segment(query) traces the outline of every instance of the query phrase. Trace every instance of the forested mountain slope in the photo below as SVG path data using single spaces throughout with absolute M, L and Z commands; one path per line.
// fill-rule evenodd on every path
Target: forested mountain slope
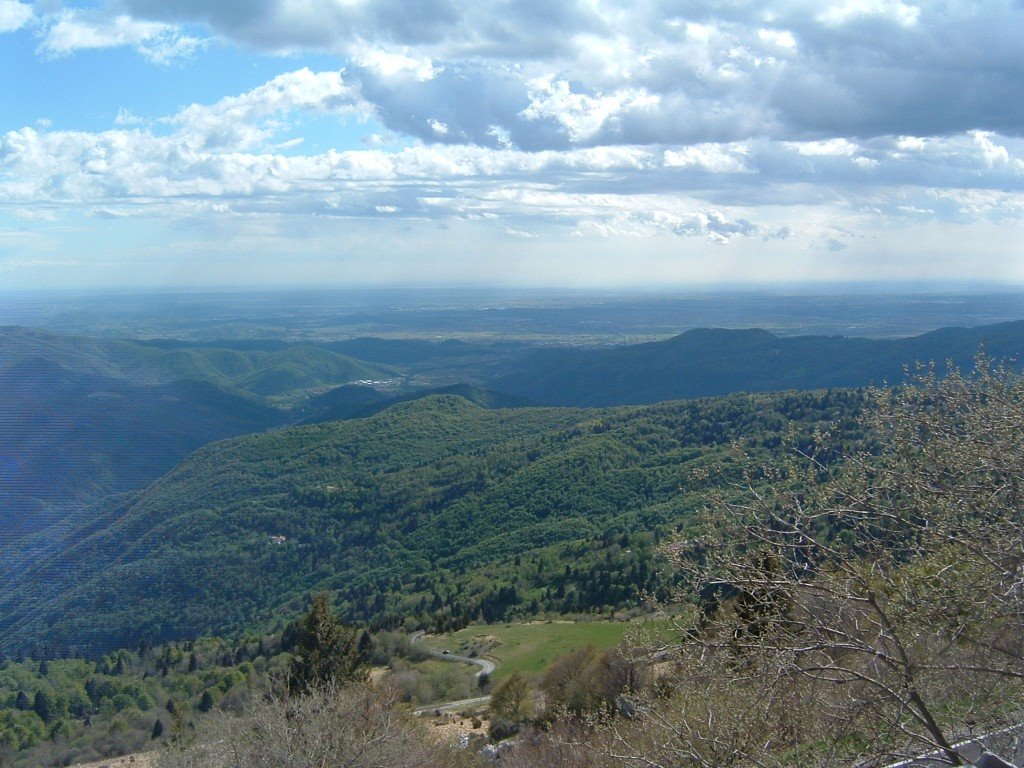
M 213 440 L 250 433 L 286 423 L 288 415 L 268 404 L 265 397 L 300 389 L 363 378 L 393 375 L 392 369 L 355 360 L 324 349 L 298 346 L 272 350 L 194 349 L 164 349 L 130 341 L 72 337 L 19 328 L 0 328 L 0 511 L 0 540 L 36 529 L 63 516 L 69 504 L 79 505 L 110 493 L 136 489 L 156 479 L 197 448 Z
M 368 417 L 396 404 L 436 395 L 452 395 L 460 397 L 475 405 L 492 409 L 530 407 L 538 404 L 524 398 L 510 395 L 480 387 L 463 384 L 455 384 L 450 386 L 427 389 L 419 389 L 403 395 L 388 396 L 371 387 L 350 385 L 336 388 L 303 403 L 302 412 L 306 415 L 300 423 L 309 424 L 345 419 Z
M 4 400 L 0 412 L 0 539 L 5 540 L 37 529 L 64 515 L 67 505 L 87 503 L 107 494 L 139 488 L 160 476 L 195 449 L 211 441 L 259 431 L 283 421 L 283 414 L 254 400 L 219 389 L 208 382 L 188 381 L 148 384 L 70 369 L 43 358 L 24 358 L 10 367 L 0 367 L 0 391 Z
M 76 372 L 132 381 L 143 384 L 157 384 L 183 380 L 204 381 L 225 389 L 257 396 L 274 396 L 319 386 L 333 385 L 361 379 L 385 378 L 395 374 L 394 368 L 353 358 L 321 346 L 298 344 L 238 344 L 223 347 L 204 345 L 195 347 L 134 341 L 125 339 L 106 339 L 76 336 L 64 336 L 33 329 L 9 327 L 0 329 L 0 369 L 12 366 L 27 358 L 41 359 Z
M 980 346 L 995 359 L 1016 358 L 1018 366 L 1024 352 L 1024 321 L 972 328 L 946 328 L 918 336 L 894 340 L 815 336 L 780 337 L 763 330 L 694 329 L 665 341 L 602 349 L 549 349 L 532 352 L 517 361 L 515 370 L 495 376 L 489 383 L 493 388 L 551 405 L 602 406 L 719 395 L 739 391 L 755 392 L 863 386 L 902 382 L 905 367 L 919 361 L 951 361 L 960 368 L 969 369 Z
M 384 620 L 388 615 L 444 619 L 501 618 L 536 610 L 582 610 L 638 600 L 639 591 L 654 584 L 652 552 L 618 536 L 682 523 L 726 477 L 715 467 L 734 439 L 770 461 L 791 423 L 803 435 L 828 420 L 850 417 L 860 405 L 858 392 L 834 392 L 743 396 L 594 411 L 547 409 L 486 410 L 454 396 L 437 396 L 397 405 L 370 418 L 283 430 L 210 444 L 142 493 L 113 502 L 92 515 L 88 524 L 47 545 L 34 562 L 0 567 L 0 651 L 41 646 L 95 650 L 212 632 L 231 632 L 291 615 L 312 589 L 337 589 L 348 620 Z M 599 539 L 608 546 L 588 562 L 587 542 Z
M 533 348 L 521 343 L 369 338 L 311 344 L 253 341 L 196 344 L 170 340 L 144 342 L 64 336 L 21 328 L 0 328 L 0 388 L 5 392 L 0 424 L 0 536 L 14 536 L 63 518 L 70 504 L 78 506 L 109 493 L 139 489 L 208 441 L 259 431 L 282 424 L 368 416 L 399 401 L 432 392 L 458 394 L 487 407 L 510 407 L 530 404 L 585 407 L 633 404 L 742 391 L 771 391 L 865 385 L 902 380 L 904 366 L 918 360 L 951 360 L 965 368 L 982 343 L 993 358 L 1020 357 L 1024 347 L 1024 321 L 969 329 L 949 328 L 911 338 L 891 340 L 804 336 L 778 337 L 762 330 L 697 329 L 662 342 L 605 348 Z M 366 380 L 388 380 L 387 388 L 366 387 Z M 271 406 L 296 406 L 287 412 Z

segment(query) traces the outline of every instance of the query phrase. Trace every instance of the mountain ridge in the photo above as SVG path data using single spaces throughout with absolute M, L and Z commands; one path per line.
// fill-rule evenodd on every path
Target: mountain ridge
M 762 329 L 692 329 L 663 341 L 597 350 L 540 350 L 522 358 L 516 371 L 503 373 L 489 380 L 489 386 L 552 406 L 600 407 L 722 395 L 732 392 L 758 392 L 868 386 L 902 382 L 905 368 L 919 361 L 950 361 L 959 368 L 969 369 L 979 348 L 996 359 L 1011 359 L 1019 367 L 1024 349 L 1024 320 L 977 327 L 951 327 L 901 339 L 871 339 L 843 336 L 778 336 Z
M 439 610 L 454 618 L 529 610 L 529 601 L 547 601 L 557 610 L 586 609 L 588 600 L 617 602 L 637 598 L 657 570 L 625 553 L 601 566 L 623 569 L 597 582 L 584 571 L 565 586 L 564 559 L 549 549 L 623 530 L 645 531 L 682 521 L 703 502 L 694 473 L 728 451 L 734 439 L 748 440 L 751 451 L 776 450 L 792 416 L 805 432 L 859 407 L 856 392 L 754 395 L 601 410 L 542 408 L 486 409 L 453 395 L 436 395 L 395 405 L 368 418 L 291 428 L 207 444 L 147 489 L 100 505 L 79 529 L 65 531 L 62 541 L 39 549 L 34 561 L 6 571 L 0 590 L 0 650 L 12 651 L 42 639 L 66 649 L 97 650 L 212 632 L 238 632 L 296 612 L 311 589 L 336 589 L 349 620 L 379 621 L 419 610 Z M 510 557 L 535 558 L 543 585 L 517 588 L 508 574 L 480 584 L 472 580 L 484 568 L 515 575 Z M 563 598 L 552 591 L 562 583 Z

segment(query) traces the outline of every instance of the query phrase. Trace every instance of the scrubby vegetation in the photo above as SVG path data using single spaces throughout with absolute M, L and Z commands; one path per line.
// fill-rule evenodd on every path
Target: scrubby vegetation
M 1024 505 L 1020 491 L 1024 381 L 983 361 L 972 376 L 924 374 L 912 387 L 874 392 L 867 422 L 875 438 L 871 451 L 854 453 L 838 464 L 822 464 L 814 452 L 799 452 L 777 467 L 747 462 L 746 478 L 766 490 L 741 503 L 723 498 L 708 508 L 700 530 L 673 549 L 696 598 L 682 643 L 649 647 L 635 646 L 619 663 L 579 651 L 550 668 L 539 684 L 547 702 L 564 708 L 556 728 L 531 736 L 502 763 L 517 766 L 788 766 L 876 765 L 933 751 L 949 765 L 971 762 L 961 738 L 976 727 L 983 732 L 1019 725 L 1024 698 L 1024 637 L 1021 580 Z M 503 720 L 530 721 L 534 714 L 521 707 L 496 712 Z M 516 701 L 529 701 L 530 690 L 521 686 Z

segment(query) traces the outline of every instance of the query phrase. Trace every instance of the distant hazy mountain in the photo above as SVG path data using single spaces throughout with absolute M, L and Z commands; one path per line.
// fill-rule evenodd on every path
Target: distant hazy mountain
M 393 405 L 436 395 L 451 395 L 460 397 L 475 405 L 489 409 L 530 407 L 538 404 L 525 398 L 509 395 L 489 389 L 463 384 L 456 384 L 448 386 L 417 390 L 403 395 L 389 396 L 371 387 L 350 385 L 339 387 L 309 400 L 302 407 L 302 411 L 308 415 L 299 423 L 310 424 L 371 416 Z
M 61 335 L 33 329 L 10 327 L 0 329 L 0 368 L 7 368 L 28 357 L 44 359 L 75 372 L 95 374 L 146 384 L 156 384 L 182 380 L 205 381 L 225 389 L 260 396 L 280 396 L 316 387 L 333 386 L 350 381 L 387 378 L 396 374 L 395 368 L 352 358 L 321 346 L 302 344 L 283 345 L 279 342 L 234 342 L 227 346 L 204 344 L 192 346 L 179 342 L 157 341 L 146 342 Z
M 68 504 L 83 504 L 109 493 L 144 487 L 204 443 L 284 424 L 288 417 L 262 398 L 312 387 L 393 375 L 393 369 L 359 361 L 322 348 L 295 346 L 279 349 L 164 348 L 130 341 L 72 337 L 19 328 L 3 328 L 0 337 L 0 541 L 37 528 L 63 515 Z
M 282 422 L 282 413 L 252 400 L 223 390 L 205 381 L 182 381 L 151 385 L 74 370 L 40 358 L 27 358 L 0 370 L 0 391 L 4 400 L 0 413 L 0 541 L 36 529 L 62 514 L 62 508 L 73 503 L 84 503 L 110 493 L 142 487 L 160 476 L 197 448 L 213 440 L 258 431 Z
M 980 346 L 997 359 L 1016 358 L 1019 364 L 1024 348 L 1024 321 L 973 328 L 948 328 L 905 339 L 887 340 L 816 336 L 779 337 L 763 330 L 696 329 L 661 342 L 600 349 L 544 349 L 517 359 L 514 371 L 495 376 L 489 384 L 497 389 L 551 405 L 594 406 L 648 403 L 674 399 L 719 395 L 739 391 L 754 392 L 852 387 L 903 381 L 903 367 L 919 361 L 951 362 L 962 368 L 969 368 Z

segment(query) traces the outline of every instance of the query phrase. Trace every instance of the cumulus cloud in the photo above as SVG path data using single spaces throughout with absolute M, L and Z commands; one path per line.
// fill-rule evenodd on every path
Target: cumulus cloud
M 201 251 L 204 238 L 235 242 L 246 254 L 276 233 L 362 231 L 366 248 L 380 247 L 380 232 L 481 233 L 509 248 L 556 254 L 569 236 L 610 253 L 700 253 L 716 264 L 767 253 L 802 254 L 816 263 L 855 264 L 867 248 L 955 248 L 957 227 L 967 243 L 980 231 L 1005 233 L 995 248 L 1010 253 L 1024 215 L 1024 6 L 1015 0 L 991 0 L 983 5 L 935 0 L 787 0 L 743 3 L 604 0 L 552 2 L 449 0 L 101 0 L 85 7 L 0 0 L 0 32 L 28 27 L 45 57 L 71 57 L 83 49 L 130 48 L 157 65 L 205 55 L 207 41 L 239 46 L 233 55 L 329 53 L 337 63 L 313 69 L 279 56 L 279 75 L 245 92 L 202 100 L 163 115 L 131 102 L 110 117 L 109 131 L 59 130 L 48 124 L 4 126 L 0 141 L 0 199 L 13 221 L 55 232 L 72 216 L 94 227 L 176 226 Z M 281 238 L 274 247 L 305 249 Z
M 140 128 L 136 117 L 126 110 L 114 121 L 125 129 L 93 134 L 27 128 L 7 133 L 0 142 L 0 165 L 7 191 L 31 187 L 33 183 L 90 186 L 116 176 L 111 191 L 131 189 L 123 174 L 126 168 L 152 179 L 176 180 L 186 187 L 215 189 L 228 167 L 236 174 L 238 188 L 255 188 L 261 183 L 277 185 L 311 181 L 416 178 L 493 177 L 520 178 L 523 182 L 602 187 L 607 189 L 700 190 L 705 196 L 725 191 L 735 199 L 775 198 L 795 185 L 816 185 L 818 196 L 828 197 L 830 187 L 849 197 L 860 187 L 868 198 L 884 187 L 911 184 L 930 188 L 938 177 L 949 187 L 1020 190 L 1024 184 L 1024 140 L 985 131 L 943 138 L 884 137 L 860 143 L 841 138 L 800 142 L 757 141 L 695 144 L 669 148 L 620 145 L 531 150 L 513 147 L 512 136 L 481 120 L 479 130 L 485 141 L 450 140 L 452 114 L 424 119 L 422 128 L 435 136 L 431 145 L 388 150 L 384 143 L 376 148 L 290 156 L 279 155 L 280 149 L 300 147 L 302 137 L 278 138 L 293 128 L 292 117 L 313 114 L 359 120 L 375 114 L 376 107 L 344 72 L 302 69 L 281 75 L 248 92 L 209 104 L 193 104 L 162 122 L 174 131 L 162 136 Z M 714 180 L 715 175 L 746 179 L 742 186 Z M 87 175 L 75 182 L 76 170 Z
M 709 144 L 698 144 L 675 150 L 665 150 L 664 155 L 664 162 L 666 167 L 675 168 L 695 168 L 715 173 L 747 173 L 751 172 L 743 160 L 748 155 L 748 148 L 742 144 L 725 145 Z
M 13 32 L 25 26 L 35 17 L 31 6 L 14 0 L 0 0 L 0 33 Z
M 287 0 L 204 2 L 197 0 L 126 0 L 123 6 L 140 22 L 162 25 L 201 24 L 219 35 L 270 51 L 327 50 L 342 54 L 365 75 L 368 92 L 390 128 L 424 138 L 430 116 L 450 126 L 450 140 L 487 141 L 486 127 L 496 126 L 508 132 L 517 146 L 560 148 L 565 142 L 638 144 L 723 142 L 765 137 L 794 141 L 903 135 L 923 137 L 980 130 L 1019 136 L 1024 117 L 1024 7 L 1012 0 L 997 0 L 984 4 L 889 0 L 839 0 L 824 5 L 803 0 L 740 4 L 651 2 L 640 5 L 626 1 L 538 3 L 433 0 L 412 4 L 389 0 L 291 2 Z M 486 121 L 471 113 L 438 115 L 423 106 L 450 103 L 451 98 L 484 108 Z M 452 68 L 455 73 L 439 82 L 438 71 Z
M 123 46 L 133 47 L 145 57 L 156 63 L 165 64 L 175 59 L 190 56 L 205 43 L 202 39 L 184 34 L 174 26 L 156 22 L 137 20 L 126 14 L 111 16 L 99 11 L 86 11 L 74 9 L 64 9 L 55 17 L 48 19 L 40 46 L 41 51 L 50 56 L 64 56 L 82 49 L 108 48 Z
M 828 5 L 818 13 L 817 18 L 825 24 L 831 26 L 837 26 L 848 23 L 853 20 L 876 17 L 892 21 L 904 27 L 914 26 L 920 18 L 921 10 L 919 6 L 906 4 L 898 0 L 845 0 L 844 2 Z
M 1010 222 L 1024 220 L 1024 5 L 995 0 L 982 13 L 968 5 L 890 0 L 837 0 L 829 5 L 792 0 L 766 7 L 762 4 L 582 2 L 551 3 L 381 0 L 287 2 L 283 0 L 123 0 L 91 11 L 66 9 L 38 21 L 42 52 L 61 57 L 89 47 L 131 46 L 158 64 L 197 51 L 195 28 L 269 52 L 328 51 L 339 54 L 337 69 L 294 68 L 249 91 L 142 120 L 125 106 L 105 132 L 58 131 L 42 124 L 0 135 L 0 199 L 25 206 L 80 205 L 99 221 L 160 214 L 219 223 L 257 214 L 320 220 L 471 222 L 513 241 L 549 242 L 553 233 L 592 238 L 663 238 L 686 247 L 790 247 L 829 253 L 859 248 L 861 230 L 886 222 Z M 307 119 L 368 124 L 363 146 L 306 140 L 302 126 Z M 0 28 L 22 6 L 12 0 L 0 0 Z
M 120 107 L 114 121 L 115 125 L 121 126 L 136 125 L 140 124 L 144 122 L 141 118 L 135 115 L 130 109 L 124 107 Z
M 612 122 L 616 122 L 622 114 L 638 110 L 652 110 L 658 106 L 659 98 L 643 90 L 621 89 L 611 93 L 590 94 L 573 92 L 569 83 L 564 80 L 553 81 L 549 76 L 530 82 L 530 103 L 520 114 L 530 121 L 549 118 L 558 123 L 565 131 L 572 142 L 577 143 L 593 138 L 602 128 Z
M 45 21 L 41 50 L 63 56 L 82 48 L 127 45 L 160 63 L 193 53 L 204 41 L 182 30 L 198 25 L 217 35 L 268 51 L 326 50 L 340 54 L 348 61 L 346 73 L 389 130 L 420 139 L 530 149 L 563 149 L 569 146 L 713 144 L 768 139 L 804 143 L 804 152 L 828 152 L 877 137 L 897 135 L 924 138 L 976 131 L 1021 136 L 1024 115 L 1024 7 L 1012 0 L 994 0 L 983 7 L 926 0 L 840 0 L 824 5 L 799 0 L 731 5 L 692 3 L 683 8 L 663 0 L 638 6 L 625 1 L 548 3 L 427 0 L 412 5 L 395 0 L 227 1 L 211 3 L 194 0 L 123 0 L 116 5 L 91 10 L 65 9 Z M 0 22 L 26 24 L 28 7 L 12 0 L 0 0 Z
M 373 108 L 361 98 L 359 92 L 347 83 L 340 71 L 313 72 L 307 68 L 280 75 L 265 84 L 238 96 L 226 97 L 211 105 L 194 104 L 182 110 L 168 121 L 178 127 L 180 140 L 191 149 L 219 147 L 237 151 L 252 149 L 259 146 L 283 127 L 283 120 L 293 113 L 329 114 L 365 118 L 373 112 Z

